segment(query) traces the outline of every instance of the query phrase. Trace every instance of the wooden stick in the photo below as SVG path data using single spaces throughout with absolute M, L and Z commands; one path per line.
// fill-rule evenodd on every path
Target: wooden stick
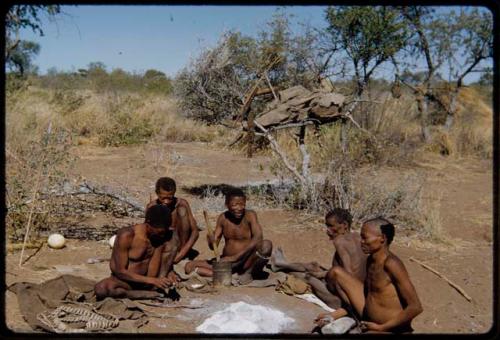
M 209 224 L 208 215 L 205 209 L 204 211 L 203 209 L 203 213 L 207 228 L 207 232 L 210 234 L 212 241 L 213 239 L 212 245 L 214 254 L 216 258 L 216 261 L 219 262 L 220 258 L 219 252 L 218 250 L 218 246 L 216 243 L 214 232 Z
M 281 151 L 277 142 L 269 132 L 267 129 L 266 129 L 256 121 L 254 121 L 254 123 L 262 132 L 263 130 L 264 135 L 269 141 L 271 144 L 272 149 L 282 160 L 284 164 L 291 173 L 304 185 L 307 183 L 307 180 L 300 174 L 296 168 L 292 166 L 282 151 Z
M 451 281 L 443 275 L 436 270 L 410 256 L 409 260 L 415 262 L 419 264 L 426 269 L 432 272 L 443 279 L 444 280 L 451 286 L 455 289 L 470 302 L 472 301 L 472 298 L 459 286 Z
M 270 89 L 271 89 L 273 95 L 276 101 L 279 101 L 279 99 L 274 90 L 272 86 L 269 78 L 266 71 L 263 72 L 263 73 L 266 80 Z
M 40 251 L 44 244 L 44 242 L 41 242 L 40 244 L 33 253 L 26 258 L 26 260 L 24 260 L 22 264 L 25 264 L 26 263 Z
M 20 256 L 19 266 L 22 266 L 22 261 L 24 254 L 25 248 L 29 235 L 31 224 L 33 214 L 35 206 L 36 199 L 40 182 L 40 177 L 43 171 L 45 159 L 47 152 L 43 152 L 41 160 L 39 163 L 39 167 L 36 176 L 35 174 L 35 179 L 31 202 L 31 206 L 26 227 L 25 236 L 23 241 L 23 245 Z M 49 136 L 51 131 L 51 122 L 49 122 L 47 132 L 47 136 Z

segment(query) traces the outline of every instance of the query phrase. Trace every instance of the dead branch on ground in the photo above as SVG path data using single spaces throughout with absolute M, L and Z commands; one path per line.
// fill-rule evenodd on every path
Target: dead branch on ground
M 416 259 L 412 257 L 411 256 L 409 260 L 417 263 L 426 269 L 430 271 L 440 277 L 456 290 L 470 302 L 472 301 L 472 299 L 461 287 L 450 280 L 442 274 L 438 272 L 438 271 Z

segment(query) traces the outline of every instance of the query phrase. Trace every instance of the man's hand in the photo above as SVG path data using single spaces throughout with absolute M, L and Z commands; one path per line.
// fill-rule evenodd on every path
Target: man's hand
M 314 322 L 317 326 L 322 327 L 334 320 L 334 319 L 331 312 L 324 312 L 319 314 L 318 314 L 314 321 Z
M 328 323 L 347 315 L 347 311 L 343 308 L 339 308 L 332 312 L 325 312 L 318 314 L 318 315 L 314 321 L 314 323 L 318 325 L 320 327 L 322 327 Z
M 234 262 L 235 260 L 234 258 L 230 256 L 225 256 L 227 257 L 222 257 L 220 260 L 220 262 Z
M 179 278 L 176 273 L 173 270 L 169 272 L 166 277 L 169 282 L 170 282 L 172 286 L 176 286 L 179 281 L 180 281 Z
M 380 331 L 378 332 L 385 331 L 385 330 L 381 324 L 378 324 L 373 322 L 365 321 L 361 321 L 360 326 L 360 327 L 363 332 L 372 331 Z
M 149 278 L 149 283 L 156 287 L 156 288 L 165 289 L 166 289 L 172 285 L 171 280 L 166 277 L 162 277 L 158 278 Z

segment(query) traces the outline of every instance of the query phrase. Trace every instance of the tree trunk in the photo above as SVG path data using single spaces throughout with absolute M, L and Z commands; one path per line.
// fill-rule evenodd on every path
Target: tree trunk
M 453 124 L 457 108 L 457 99 L 459 91 L 458 87 L 451 95 L 450 103 L 449 108 L 447 111 L 447 117 L 444 126 L 445 131 L 449 131 L 451 128 Z
M 347 121 L 343 120 L 342 119 L 341 126 L 341 130 L 340 134 L 341 144 L 342 153 L 345 154 L 347 153 L 348 143 L 347 125 Z
M 252 158 L 253 154 L 254 134 L 254 117 L 255 115 L 253 111 L 250 111 L 248 117 L 247 126 L 248 124 L 247 143 L 247 158 Z
M 418 110 L 420 115 L 421 125 L 422 140 L 427 143 L 431 140 L 430 128 L 428 125 L 428 100 L 425 95 L 419 95 L 417 99 L 417 104 Z
M 310 155 L 308 154 L 305 142 L 306 126 L 302 126 L 300 127 L 299 138 L 299 149 L 302 155 L 302 176 L 307 180 L 309 180 L 309 171 Z

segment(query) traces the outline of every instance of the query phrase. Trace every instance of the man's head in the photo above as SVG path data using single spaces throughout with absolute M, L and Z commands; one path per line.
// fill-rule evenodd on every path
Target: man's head
M 246 195 L 241 189 L 237 188 L 229 188 L 225 195 L 225 203 L 228 210 L 234 217 L 239 218 L 243 217 L 245 212 L 246 202 Z
M 332 240 L 338 236 L 344 234 L 350 230 L 351 225 L 352 221 L 352 217 L 348 210 L 340 208 L 335 208 L 328 212 L 325 217 L 325 224 L 327 227 L 327 234 L 331 240 Z
M 175 181 L 171 178 L 167 177 L 161 177 L 156 181 L 155 191 L 158 197 L 158 199 L 161 204 L 168 205 L 174 201 L 176 189 L 176 185 Z
M 149 208 L 146 212 L 145 222 L 152 227 L 158 229 L 162 228 L 168 230 L 171 225 L 172 221 L 171 216 L 171 210 L 167 206 L 159 204 L 155 204 Z
M 365 253 L 373 253 L 382 247 L 388 247 L 392 241 L 394 237 L 395 232 L 395 228 L 393 224 L 386 219 L 382 217 L 376 217 L 378 218 L 371 219 L 364 222 L 361 231 L 361 247 Z

